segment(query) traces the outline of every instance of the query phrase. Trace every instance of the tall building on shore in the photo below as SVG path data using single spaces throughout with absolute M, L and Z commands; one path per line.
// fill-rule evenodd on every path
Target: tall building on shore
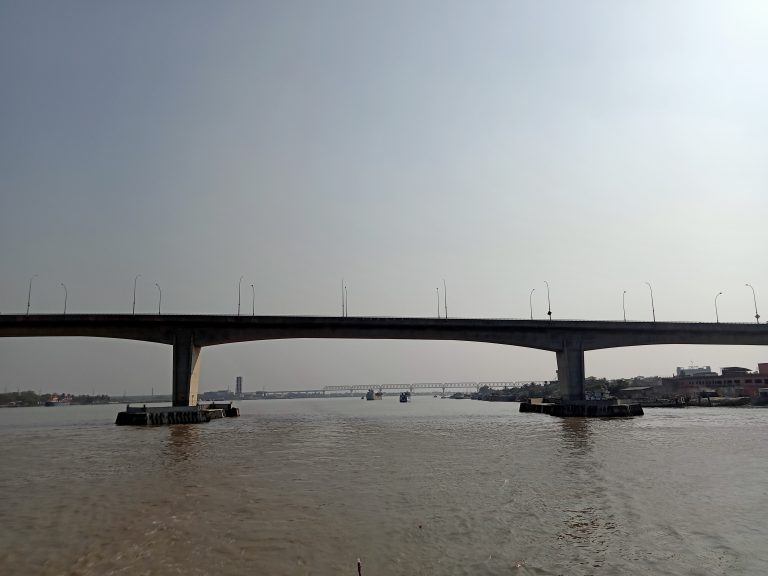
M 236 379 L 236 392 L 235 392 L 238 397 L 242 395 L 242 376 L 237 376 Z

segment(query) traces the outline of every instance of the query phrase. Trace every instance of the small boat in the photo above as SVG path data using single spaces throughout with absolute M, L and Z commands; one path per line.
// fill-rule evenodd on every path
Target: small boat
M 410 401 L 411 396 L 410 392 L 403 392 L 400 394 L 399 401 L 402 403 L 406 403 Z
M 374 392 L 374 390 L 373 389 L 369 389 L 365 396 L 366 401 L 367 400 L 382 400 L 382 393 L 380 392 Z

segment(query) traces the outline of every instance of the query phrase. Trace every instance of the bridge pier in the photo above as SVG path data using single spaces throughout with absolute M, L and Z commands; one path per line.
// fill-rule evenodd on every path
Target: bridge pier
M 630 417 L 643 415 L 643 410 L 639 403 L 630 404 L 622 403 L 616 399 L 586 400 L 585 389 L 585 372 L 583 344 L 579 341 L 568 341 L 563 343 L 562 349 L 556 351 L 558 370 L 558 378 L 560 386 L 562 401 L 558 403 L 543 403 L 540 399 L 536 402 L 530 401 L 521 403 L 519 412 L 529 412 L 549 414 L 553 416 L 564 417 Z
M 562 398 L 564 402 L 573 401 L 581 401 L 585 400 L 585 377 L 584 352 L 581 343 L 568 343 L 560 350 L 556 352 L 558 377 Z
M 198 399 L 199 375 L 201 347 L 194 344 L 192 332 L 180 332 L 175 335 L 173 347 L 173 381 L 172 398 L 173 406 L 196 406 Z

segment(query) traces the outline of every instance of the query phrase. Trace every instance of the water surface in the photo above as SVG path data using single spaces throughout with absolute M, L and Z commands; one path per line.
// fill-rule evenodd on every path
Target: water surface
M 469 574 L 569 575 L 612 574 L 727 575 L 768 573 L 768 409 L 649 409 L 644 417 L 624 420 L 566 419 L 519 413 L 516 403 L 490 403 L 417 397 L 406 405 L 393 396 L 373 403 L 355 399 L 280 400 L 239 402 L 242 417 L 195 425 L 148 428 L 114 427 L 117 405 L 0 409 L 0 573 L 5 575 L 188 574 L 354 575 L 360 557 L 364 575 Z

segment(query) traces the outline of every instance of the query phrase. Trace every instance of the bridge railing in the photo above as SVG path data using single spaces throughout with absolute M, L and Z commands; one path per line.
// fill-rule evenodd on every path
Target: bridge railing
M 346 317 L 310 314 L 262 315 L 257 316 L 225 314 L 204 314 L 169 312 L 164 311 L 161 315 L 150 313 L 74 313 L 70 312 L 66 314 L 56 313 L 36 313 L 32 311 L 28 314 L 22 312 L 12 313 L 5 312 L 0 316 L 0 320 L 18 320 L 22 319 L 37 320 L 45 318 L 76 321 L 88 317 L 116 318 L 144 320 L 149 318 L 164 320 L 171 318 L 238 318 L 245 322 L 256 322 L 262 320 L 310 318 L 316 319 L 353 320 L 394 320 L 398 321 L 419 320 L 430 320 L 439 321 L 436 317 L 424 316 L 371 316 L 355 315 Z M 466 317 L 457 316 L 448 318 L 440 318 L 439 322 L 462 321 L 511 321 L 523 323 L 552 325 L 559 322 L 578 323 L 607 323 L 621 325 L 654 324 L 658 325 L 669 324 L 710 324 L 715 326 L 740 325 L 755 325 L 755 321 L 723 322 L 718 322 L 691 320 L 650 320 L 594 319 L 560 318 L 550 320 L 543 318 L 534 319 L 515 317 Z

